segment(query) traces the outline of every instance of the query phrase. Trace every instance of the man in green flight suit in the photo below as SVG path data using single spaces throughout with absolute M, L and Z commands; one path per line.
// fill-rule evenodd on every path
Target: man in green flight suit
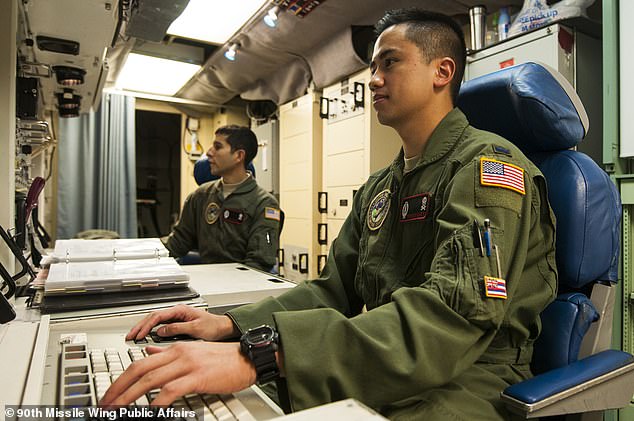
M 276 262 L 279 239 L 280 212 L 277 200 L 269 193 L 258 186 L 252 174 L 247 171 L 247 166 L 257 154 L 257 137 L 249 128 L 233 125 L 217 128 L 213 143 L 207 152 L 212 174 L 221 178 L 203 184 L 186 198 L 179 221 L 164 243 L 172 256 L 180 257 L 195 249 L 199 251 L 203 263 L 215 263 L 238 262 L 266 271 L 271 270 Z
M 411 9 L 388 12 L 378 23 L 369 84 L 379 121 L 398 130 L 404 147 L 391 166 L 372 175 L 355 196 L 353 208 L 333 246 L 321 278 L 300 285 L 281 296 L 238 308 L 221 317 L 182 306 L 149 315 L 128 333 L 128 339 L 144 337 L 153 326 L 165 321 L 182 320 L 158 328 L 161 335 L 187 333 L 210 341 L 242 335 L 240 343 L 210 343 L 178 344 L 162 352 L 150 347 L 151 356 L 130 368 L 113 384 L 102 401 L 106 404 L 127 404 L 154 387 L 163 387 L 153 403 L 166 404 L 191 391 L 224 393 L 277 379 L 281 401 L 287 400 L 292 411 L 353 397 L 392 419 L 453 420 L 503 420 L 513 418 L 500 403 L 499 394 L 507 386 L 530 377 L 531 346 L 541 330 L 539 315 L 555 295 L 554 220 L 546 198 L 545 181 L 537 168 L 509 141 L 470 126 L 455 104 L 465 65 L 465 42 L 460 27 L 444 15 Z M 501 167 L 507 176 L 495 177 Z

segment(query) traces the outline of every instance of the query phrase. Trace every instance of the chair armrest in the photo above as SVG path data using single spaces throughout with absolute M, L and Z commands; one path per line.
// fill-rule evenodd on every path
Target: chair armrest
M 576 410 L 575 402 L 570 402 L 578 395 L 582 393 L 597 393 L 591 390 L 609 385 L 611 380 L 618 379 L 624 380 L 623 374 L 634 375 L 634 356 L 625 352 L 614 350 L 607 350 L 557 369 L 552 370 L 515 385 L 509 387 L 502 392 L 502 398 L 512 411 L 521 413 L 525 415 L 533 413 L 537 416 L 582 412 L 582 410 Z M 620 407 L 622 394 L 625 398 L 623 406 L 627 405 L 632 395 L 632 390 L 626 390 L 622 387 L 611 387 L 612 396 L 596 402 L 593 410 L 599 410 Z M 564 402 L 563 409 L 551 409 L 547 412 L 543 412 L 545 408 Z M 586 405 L 585 410 L 592 410 L 586 398 L 582 403 Z

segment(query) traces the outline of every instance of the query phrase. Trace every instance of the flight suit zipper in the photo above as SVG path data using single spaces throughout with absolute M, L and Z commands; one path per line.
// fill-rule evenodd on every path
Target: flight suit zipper
M 383 252 L 381 256 L 381 260 L 374 274 L 375 298 L 375 303 L 379 306 L 381 292 L 380 290 L 378 268 L 382 267 L 383 262 L 388 251 L 393 237 L 395 224 L 399 222 L 393 218 L 398 218 L 398 212 L 397 212 L 399 200 L 399 193 L 400 187 L 396 179 L 393 174 L 390 183 L 390 193 L 389 198 L 390 202 L 390 207 L 392 211 L 389 216 L 388 214 L 390 230 L 386 243 L 384 245 Z M 393 202 L 396 198 L 396 203 Z

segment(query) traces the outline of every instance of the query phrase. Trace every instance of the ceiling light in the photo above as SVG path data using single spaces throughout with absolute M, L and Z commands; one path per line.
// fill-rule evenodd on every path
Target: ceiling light
M 84 83 L 84 78 L 86 71 L 82 69 L 73 67 L 65 66 L 53 66 L 53 71 L 55 72 L 57 81 L 60 84 L 64 86 L 72 86 L 79 85 Z
M 130 52 L 114 86 L 119 89 L 165 95 L 173 95 L 200 69 L 199 65 L 192 64 L 173 60 L 169 60 Z
M 182 37 L 221 45 L 225 43 L 257 12 L 270 0 L 241 0 L 239 6 L 230 6 L 225 0 L 190 0 L 185 10 L 169 27 L 167 33 Z
M 274 6 L 274 7 L 270 9 L 264 17 L 263 19 L 265 24 L 271 28 L 275 28 L 277 25 L 278 20 L 279 6 Z
M 225 52 L 224 55 L 225 58 L 230 61 L 235 61 L 237 52 L 239 45 L 236 43 L 232 43 Z

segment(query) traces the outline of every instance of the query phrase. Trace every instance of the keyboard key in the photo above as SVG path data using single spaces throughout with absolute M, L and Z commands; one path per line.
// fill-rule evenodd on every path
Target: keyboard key
M 136 400 L 135 403 L 138 406 L 145 406 L 149 405 L 149 402 L 146 396 L 143 395 Z
M 192 410 L 196 412 L 197 418 L 204 420 L 213 420 L 216 418 L 199 395 L 195 394 L 196 395 L 189 395 L 185 397 L 185 399 Z
M 218 420 L 223 421 L 237 421 L 227 406 L 225 406 L 224 402 L 215 395 L 204 395 L 203 398 L 204 401 L 211 410 L 213 414 Z
M 232 395 L 219 395 L 220 398 L 238 420 L 243 421 L 256 421 L 254 417 L 250 413 L 246 407 L 236 398 Z

